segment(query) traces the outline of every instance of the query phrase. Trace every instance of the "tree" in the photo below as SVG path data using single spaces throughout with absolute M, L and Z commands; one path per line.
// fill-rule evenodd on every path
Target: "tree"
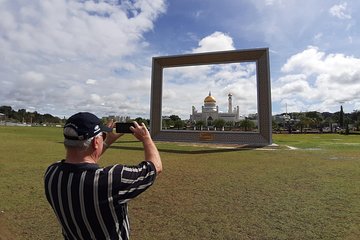
M 144 119 L 140 117 L 136 117 L 138 118 L 135 118 L 135 121 L 140 124 L 142 123 L 146 124 L 144 125 L 148 127 L 149 125 L 149 121 L 148 123 L 147 119 Z
M 225 124 L 225 126 L 231 129 L 232 129 L 232 126 L 233 128 L 235 124 L 234 121 L 226 121 Z
M 173 127 L 174 125 L 174 120 L 173 122 L 170 118 L 168 119 L 163 119 L 162 122 L 162 127 L 163 129 L 167 129 Z
M 196 128 L 202 129 L 200 128 L 203 126 L 205 126 L 205 122 L 201 120 L 197 121 L 195 124 Z
M 220 129 L 224 127 L 225 125 L 225 120 L 221 119 L 215 119 L 213 122 L 213 126 L 215 126 L 215 127 Z
M 360 131 L 360 118 L 359 120 L 355 121 L 354 126 L 355 124 L 356 130 L 356 131 Z
M 332 127 L 333 119 L 330 117 L 328 117 L 324 119 L 323 123 L 330 128 L 330 131 L 333 132 L 333 125 Z
M 309 112 L 308 112 L 304 115 L 307 117 L 310 119 L 311 119 L 310 127 L 314 128 L 318 128 L 319 127 L 321 122 L 323 121 L 323 117 L 322 116 L 319 112 L 313 111 Z
M 26 109 L 19 109 L 17 113 L 18 117 L 17 116 L 18 120 L 20 120 L 21 122 L 25 122 Z
M 178 129 L 178 130 L 183 129 L 183 128 L 185 125 L 185 124 L 182 120 L 178 119 L 180 120 L 176 120 L 174 123 L 174 127 Z
M 280 128 L 279 124 L 273 119 L 272 120 L 272 130 L 275 131 L 279 130 Z
M 339 116 L 339 125 L 342 129 L 344 125 L 344 114 L 342 104 L 341 106 Z
M 177 122 L 175 121 L 180 120 L 182 119 L 177 115 L 170 115 L 169 119 L 170 118 L 173 122 Z
M 0 113 L 6 114 L 5 115 L 9 118 L 10 118 L 13 110 L 12 111 L 12 107 L 8 106 L 1 106 L 0 109 Z
M 244 129 L 244 131 L 251 131 L 254 127 L 255 129 L 255 123 L 252 121 L 248 119 L 243 119 L 245 120 L 240 121 L 240 127 Z
M 351 118 L 352 122 L 356 128 L 357 131 L 359 131 L 360 121 L 360 111 L 356 110 L 354 110 L 351 114 Z

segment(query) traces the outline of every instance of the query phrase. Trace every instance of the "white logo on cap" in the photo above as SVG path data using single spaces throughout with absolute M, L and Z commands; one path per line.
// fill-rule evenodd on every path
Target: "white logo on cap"
M 100 129 L 99 125 L 96 125 L 94 128 L 94 133 L 96 133 L 96 132 L 100 131 Z

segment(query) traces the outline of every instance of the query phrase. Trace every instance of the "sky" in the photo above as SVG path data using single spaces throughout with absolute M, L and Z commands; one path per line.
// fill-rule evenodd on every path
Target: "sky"
M 79 111 L 91 111 L 100 117 L 112 115 L 150 118 L 151 71 L 153 57 L 177 55 L 206 52 L 268 48 L 270 55 L 270 66 L 272 113 L 317 111 L 322 112 L 335 112 L 340 110 L 340 104 L 349 113 L 360 108 L 360 1 L 356 0 L 221 0 L 99 0 L 93 1 L 77 0 L 0 0 L 0 104 L 43 114 L 47 113 L 61 117 L 68 117 Z M 172 68 L 164 69 L 164 78 L 162 115 L 176 114 L 185 119 L 189 118 L 193 106 L 200 111 L 205 97 L 210 94 L 215 97 L 220 111 L 227 112 L 227 97 L 230 92 L 233 96 L 233 106 L 239 106 L 241 115 L 257 113 L 256 76 L 256 63 L 249 63 Z

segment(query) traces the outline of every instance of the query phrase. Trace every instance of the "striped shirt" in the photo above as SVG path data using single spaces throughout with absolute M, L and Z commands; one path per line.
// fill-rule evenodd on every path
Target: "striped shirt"
M 62 160 L 49 166 L 44 176 L 45 192 L 48 201 L 52 207 L 58 220 L 62 227 L 62 232 L 65 239 L 120 239 L 124 240 L 129 239 L 130 228 L 129 225 L 127 202 L 140 194 L 153 184 L 156 176 L 156 171 L 154 166 L 151 162 L 145 161 L 136 166 L 113 165 L 105 168 L 101 168 L 96 164 L 82 163 L 84 164 L 72 164 L 66 163 Z

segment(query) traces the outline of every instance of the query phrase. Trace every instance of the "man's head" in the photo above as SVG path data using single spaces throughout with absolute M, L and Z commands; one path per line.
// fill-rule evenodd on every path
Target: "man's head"
M 68 147 L 77 148 L 87 148 L 90 144 L 93 138 L 98 135 L 104 132 L 111 132 L 112 129 L 102 124 L 100 119 L 93 114 L 86 112 L 80 112 L 75 114 L 68 119 L 65 124 L 63 132 L 65 138 L 64 143 L 65 147 L 70 148 Z

